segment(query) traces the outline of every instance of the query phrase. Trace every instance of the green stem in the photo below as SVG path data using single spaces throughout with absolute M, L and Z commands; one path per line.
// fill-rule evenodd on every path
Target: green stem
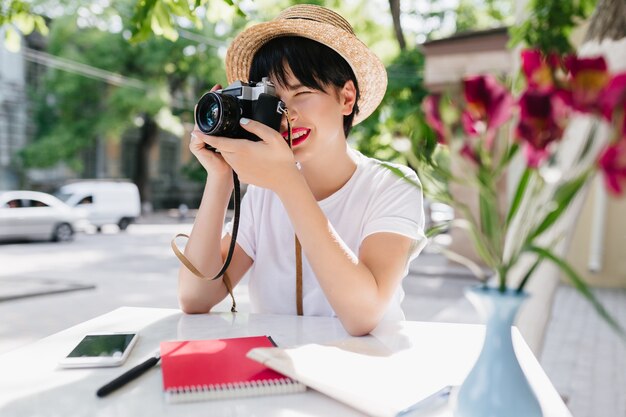
M 490 251 L 488 243 L 484 241 L 484 236 L 477 227 L 477 221 L 473 216 L 470 209 L 465 205 L 457 202 L 456 205 L 462 212 L 470 226 L 470 235 L 474 242 L 478 254 L 490 268 L 495 269 L 498 263 L 496 259 Z
M 538 266 L 539 266 L 543 259 L 543 257 L 539 257 L 536 261 L 532 266 L 527 272 L 522 280 L 518 286 L 517 290 L 515 291 L 520 294 L 523 290 L 529 279 L 532 275 Z
M 506 284 L 507 278 L 508 269 L 504 266 L 500 266 L 497 270 L 498 271 L 499 291 L 502 292 L 506 292 L 507 286 Z

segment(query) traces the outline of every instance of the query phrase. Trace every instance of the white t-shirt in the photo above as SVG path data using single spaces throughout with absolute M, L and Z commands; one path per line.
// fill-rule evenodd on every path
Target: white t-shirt
M 337 233 L 354 254 L 358 257 L 360 245 L 367 236 L 379 232 L 393 232 L 409 237 L 418 243 L 409 261 L 415 258 L 425 245 L 423 200 L 421 190 L 381 165 L 380 161 L 365 156 L 354 150 L 357 161 L 357 168 L 353 175 L 341 189 L 318 203 Z M 249 186 L 242 200 L 237 244 L 254 260 L 248 273 L 251 308 L 253 313 L 263 313 L 296 315 L 295 279 L 296 273 L 294 230 L 283 204 L 274 192 L 260 187 Z M 336 316 L 323 292 L 303 252 L 302 256 L 303 282 L 303 314 L 311 316 Z M 400 284 L 389 304 L 384 320 L 403 320 L 404 316 L 400 304 L 405 295 Z M 410 180 L 418 182 L 417 174 L 408 167 L 389 163 L 400 171 Z M 231 221 L 225 228 L 225 233 L 231 233 L 233 226 Z M 409 271 L 407 263 L 403 276 Z

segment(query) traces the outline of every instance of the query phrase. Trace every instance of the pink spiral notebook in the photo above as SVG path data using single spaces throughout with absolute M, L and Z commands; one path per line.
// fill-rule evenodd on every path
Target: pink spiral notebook
M 245 357 L 251 349 L 259 347 L 275 347 L 273 341 L 268 336 L 256 336 L 225 339 L 177 341 L 162 342 L 160 345 L 163 386 L 167 401 L 172 403 L 253 396 L 301 392 L 307 389 L 304 385 L 273 370 L 260 363 Z

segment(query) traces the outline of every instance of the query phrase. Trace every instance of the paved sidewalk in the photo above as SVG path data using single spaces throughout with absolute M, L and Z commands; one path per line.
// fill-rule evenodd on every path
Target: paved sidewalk
M 541 359 L 541 364 L 561 395 L 568 398 L 568 406 L 575 417 L 626 417 L 626 344 L 599 316 L 587 301 L 572 287 L 563 285 L 557 291 L 552 318 L 547 330 L 547 334 Z M 605 307 L 626 329 L 626 290 L 600 289 L 593 291 Z

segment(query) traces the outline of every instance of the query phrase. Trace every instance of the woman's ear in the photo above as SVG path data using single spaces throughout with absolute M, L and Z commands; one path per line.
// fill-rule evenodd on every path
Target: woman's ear
M 342 114 L 346 116 L 351 114 L 354 108 L 356 101 L 356 95 L 357 95 L 355 86 L 353 80 L 348 80 L 344 85 L 339 94 L 340 103 L 342 106 Z

